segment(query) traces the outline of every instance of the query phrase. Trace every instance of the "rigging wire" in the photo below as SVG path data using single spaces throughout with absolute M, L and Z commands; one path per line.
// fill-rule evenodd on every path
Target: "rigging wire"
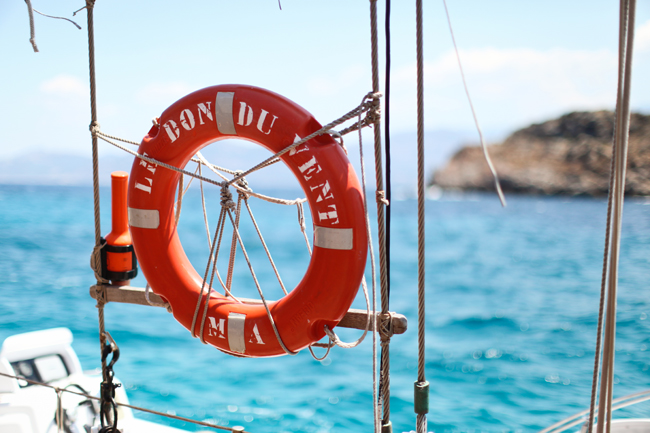
M 386 199 L 389 203 L 386 207 L 386 275 L 388 295 L 388 302 L 390 302 L 390 256 L 391 234 L 391 200 L 392 196 L 391 179 L 391 162 L 390 139 L 390 82 L 391 60 L 391 47 L 390 24 L 391 4 L 391 0 L 386 0 L 385 15 L 385 70 L 384 115 L 384 139 L 385 155 Z
M 423 0 L 416 0 L 416 44 L 417 66 L 417 159 L 418 233 L 418 371 L 417 380 L 414 385 L 414 409 L 417 414 L 416 428 L 418 433 L 427 433 L 427 418 L 429 398 L 429 385 L 425 377 L 425 220 L 424 216 L 425 204 L 424 145 L 424 84 L 423 35 Z
M 616 304 L 618 277 L 618 264 L 620 252 L 620 238 L 625 187 L 625 178 L 629 132 L 631 79 L 636 1 L 632 0 L 620 0 L 619 57 L 618 82 L 616 111 L 615 144 L 615 169 L 612 173 L 614 188 L 610 193 L 613 197 L 613 201 L 610 243 L 607 247 L 609 251 L 609 259 L 607 269 L 607 311 L 606 315 L 604 349 L 602 357 L 602 363 L 597 426 L 597 432 L 610 431 L 613 393 L 613 379 L 615 348 L 616 316 Z M 590 422 L 594 411 L 590 410 Z
M 382 424 L 381 429 L 383 433 L 392 433 L 392 427 L 390 419 L 390 354 L 389 347 L 392 334 L 390 315 L 388 311 L 388 283 L 387 279 L 385 208 L 389 204 L 385 197 L 383 174 L 381 138 L 381 119 L 379 115 L 373 118 L 375 161 L 377 218 L 381 299 L 380 334 L 381 338 L 380 389 L 379 397 L 383 410 Z M 377 0 L 370 0 L 371 53 L 372 77 L 372 91 L 374 95 L 379 95 L 379 73 L 377 23 Z M 379 100 L 375 97 L 373 104 L 379 105 Z

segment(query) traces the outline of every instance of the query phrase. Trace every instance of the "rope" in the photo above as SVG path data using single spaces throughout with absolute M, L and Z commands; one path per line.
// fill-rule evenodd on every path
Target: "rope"
M 324 329 L 329 338 L 331 342 L 340 347 L 346 349 L 353 348 L 359 345 L 365 338 L 370 327 L 371 318 L 370 311 L 370 305 L 365 275 L 362 279 L 362 287 L 366 303 L 367 314 L 366 315 L 367 319 L 366 324 L 364 331 L 360 337 L 354 342 L 348 343 L 341 341 L 337 334 L 326 325 L 324 325 Z
M 105 243 L 94 246 L 91 254 L 90 261 L 90 266 L 94 273 L 97 281 L 104 284 L 109 284 L 109 280 L 102 277 L 101 272 L 101 249 L 104 247 Z
M 212 184 L 221 187 L 223 184 L 203 176 L 191 172 L 174 166 L 146 156 L 118 144 L 107 138 L 99 129 L 99 124 L 90 126 L 94 141 L 98 137 L 112 145 L 125 151 L 136 157 L 148 162 L 168 169 Z
M 246 195 L 255 197 L 271 203 L 286 205 L 293 205 L 306 202 L 306 198 L 298 198 L 293 200 L 289 200 L 271 197 L 255 192 L 248 186 L 245 188 L 238 184 L 239 180 L 235 183 L 232 183 L 228 186 L 233 186 L 237 191 L 245 193 Z M 210 169 L 214 173 L 221 177 L 225 181 L 229 180 L 217 170 L 220 170 L 234 175 L 244 173 L 241 171 L 232 171 L 218 167 L 210 163 L 204 158 L 200 152 L 197 155 L 197 161 Z M 234 178 L 231 182 L 235 180 Z
M 179 179 L 178 186 L 177 199 L 175 209 L 175 228 L 176 226 L 177 228 L 180 217 L 184 192 L 183 189 L 183 180 L 184 182 L 183 174 L 181 174 Z
M 276 161 L 273 161 L 291 150 L 299 146 L 320 135 L 327 134 L 332 128 L 345 122 L 365 112 L 377 112 L 379 108 L 378 105 L 378 99 L 381 95 L 377 91 L 373 91 L 365 96 L 361 105 L 352 110 L 309 135 L 295 142 L 248 170 L 242 173 L 229 181 L 228 185 L 235 183 L 240 179 Z
M 377 201 L 378 236 L 380 276 L 381 302 L 382 315 L 388 313 L 389 305 L 389 283 L 387 278 L 386 241 L 386 232 L 384 210 L 385 204 L 381 201 Z M 389 339 L 386 334 L 381 333 L 381 374 L 379 398 L 383 406 L 382 431 L 390 425 L 390 381 L 389 372 L 390 368 L 389 345 Z M 377 9 L 376 0 L 370 0 L 371 51 L 372 77 L 372 85 L 373 93 L 379 94 L 379 87 L 378 52 L 377 21 Z M 383 178 L 381 144 L 380 116 L 374 118 L 374 138 L 375 160 L 376 190 L 383 191 Z M 376 104 L 375 113 L 379 113 L 379 99 L 373 99 Z
M 63 430 L 63 415 L 62 394 L 62 390 L 60 389 L 55 389 L 55 390 L 57 397 L 57 406 L 55 414 L 55 419 L 57 427 L 57 433 L 62 432 Z
M 203 181 L 199 181 L 200 183 L 201 200 L 202 204 L 202 208 L 204 219 L 208 244 L 208 249 L 212 248 L 211 247 L 211 242 L 210 235 L 209 226 L 206 207 L 205 202 L 205 198 L 203 186 Z M 198 171 L 199 175 L 203 175 L 202 174 L 201 164 L 197 164 L 198 166 Z
M 592 433 L 595 414 L 595 407 L 597 392 L 600 362 L 599 363 L 602 352 L 602 346 L 601 348 L 604 314 L 604 308 L 606 295 L 607 267 L 609 260 L 609 247 L 611 240 L 611 219 L 613 203 L 614 178 L 614 174 L 616 163 L 616 142 L 613 138 L 612 143 L 612 157 L 610 167 L 610 175 L 608 191 L 608 201 L 606 222 L 605 243 L 604 247 L 601 280 L 601 285 L 598 318 L 596 344 L 595 352 L 590 404 L 588 423 L 588 433 Z
M 223 233 L 223 226 L 225 219 L 225 211 L 222 207 L 217 225 L 206 268 L 200 293 L 198 298 L 193 317 L 191 331 L 193 337 L 196 337 L 195 330 L 195 326 L 202 301 L 208 275 L 213 262 L 215 263 L 212 271 L 210 283 L 207 294 L 205 308 L 207 311 L 207 305 L 210 298 L 215 269 Z M 204 321 L 202 321 L 199 337 L 202 343 L 206 343 L 203 337 Z
M 67 21 L 71 23 L 75 26 L 80 30 L 83 28 L 80 26 L 75 22 L 74 21 L 64 17 L 53 16 L 42 13 L 39 11 L 35 9 L 33 9 L 33 11 L 43 16 L 54 19 L 59 19 Z M 27 3 L 28 0 L 26 0 Z
M 233 233 L 231 243 L 231 248 L 230 252 L 228 269 L 226 283 L 226 287 L 230 290 L 232 287 L 232 280 L 234 271 L 234 267 L 236 255 L 236 251 L 237 241 L 235 233 L 233 229 Z M 236 214 L 235 223 L 238 229 L 240 224 L 241 210 L 242 195 L 241 191 L 238 195 L 238 200 L 235 213 Z
M 232 208 L 236 206 L 232 201 L 232 197 L 226 184 L 222 188 L 222 209 L 212 245 L 211 251 L 206 268 L 206 272 L 203 281 L 202 287 L 198 298 L 192 323 L 192 333 L 195 337 L 195 327 L 207 280 L 207 275 L 212 264 L 212 272 L 201 321 L 200 334 L 200 339 L 204 343 L 204 329 L 212 286 L 216 269 L 217 260 L 225 223 L 226 214 L 230 220 L 238 242 L 248 266 L 257 289 L 278 342 L 286 354 L 294 355 L 298 353 L 292 351 L 287 348 L 282 339 L 277 328 L 258 280 L 255 273 L 231 212 Z M 227 287 L 226 290 L 227 294 L 232 296 Z M 215 252 L 215 245 L 218 245 Z
M 170 304 L 167 302 L 158 302 L 150 300 L 150 293 L 151 289 L 149 284 L 147 283 L 145 287 L 145 298 L 148 304 L 157 307 L 162 307 L 166 309 L 169 313 L 172 313 L 172 309 Z
M 99 191 L 98 147 L 97 136 L 92 132 L 100 127 L 97 119 L 96 86 L 94 48 L 94 26 L 93 22 L 94 0 L 86 0 L 88 36 L 89 68 L 91 121 L 90 128 L 92 135 L 93 184 L 95 236 L 95 247 L 101 246 L 101 231 L 100 214 Z M 99 333 L 100 351 L 102 354 L 106 341 L 105 325 L 104 314 L 104 307 L 106 300 L 105 288 L 101 285 L 102 281 L 98 279 L 97 300 Z M 103 381 L 106 382 L 108 378 L 106 359 L 102 357 L 101 364 Z M 104 410 L 103 400 L 101 410 Z
M 265 251 L 278 281 L 285 295 L 289 294 L 288 293 L 283 282 L 267 245 L 260 230 L 252 211 L 249 205 L 247 198 L 244 198 L 244 202 L 252 221 L 262 245 Z
M 221 426 L 192 419 L 161 412 L 120 402 L 115 402 L 116 406 L 126 407 L 131 409 L 148 413 L 172 419 L 183 421 L 194 424 L 215 429 L 222 430 L 233 431 L 235 428 Z M 98 397 L 90 395 L 84 392 L 73 391 L 66 388 L 61 388 L 26 378 L 22 376 L 13 375 L 0 372 L 0 376 L 26 381 L 31 384 L 53 389 L 57 394 L 62 393 L 68 393 L 87 398 L 91 400 L 99 401 L 102 400 Z
M 234 221 L 230 211 L 228 208 L 227 212 L 233 226 L 233 229 L 236 233 L 239 244 L 246 261 L 263 304 L 277 340 L 280 345 L 285 352 L 290 355 L 295 355 L 299 352 L 294 352 L 287 348 L 282 339 L 277 328 L 274 320 L 267 303 L 258 280 L 256 276 L 248 255 L 238 230 L 234 225 Z M 205 321 L 205 314 L 204 319 Z
M 100 343 L 100 354 L 102 353 L 106 341 L 105 332 L 104 306 L 106 302 L 106 294 L 104 285 L 98 285 L 96 288 L 96 299 L 97 301 L 96 306 L 98 310 L 98 320 Z M 106 366 L 106 360 L 102 359 L 101 363 L 102 367 L 102 373 L 103 379 L 105 382 L 108 378 Z
M 303 234 L 309 254 L 311 257 L 312 251 L 311 247 L 306 231 L 306 227 L 304 213 L 304 208 L 302 203 L 298 203 L 297 205 L 296 203 L 298 214 L 298 219 L 300 227 L 300 229 Z
M 376 318 L 377 309 L 376 300 L 376 289 L 377 283 L 376 279 L 375 258 L 368 209 L 366 186 L 367 185 L 364 158 L 362 133 L 359 128 L 358 134 L 360 157 L 360 164 L 362 179 L 364 218 L 368 241 L 371 267 L 372 295 L 372 317 Z M 377 379 L 377 319 L 372 320 L 372 330 L 373 342 L 372 346 L 373 392 L 373 416 L 375 433 L 379 433 L 380 429 L 380 412 L 378 392 Z
M 34 52 L 39 52 L 38 48 L 35 41 L 35 28 L 33 12 L 33 8 L 31 2 L 31 0 L 24 0 L 27 5 L 29 17 L 30 25 L 30 38 L 29 40 L 33 48 Z
M 449 28 L 460 72 L 464 87 L 479 136 L 485 159 L 487 163 L 494 180 L 496 190 L 502 206 L 506 207 L 506 201 L 502 191 L 496 170 L 489 155 L 487 147 L 478 120 L 471 98 L 468 88 L 458 50 L 454 35 L 449 13 L 448 10 L 446 0 L 442 0 L 444 5 Z
M 611 424 L 615 346 L 617 285 L 618 279 L 618 263 L 620 251 L 620 238 L 622 217 L 629 132 L 631 80 L 636 0 L 621 0 L 620 7 L 619 52 L 619 60 L 615 138 L 615 169 L 611 174 L 614 186 L 613 197 L 612 229 L 609 247 L 610 254 L 607 272 L 608 276 L 607 287 L 608 291 L 607 310 L 601 384 L 600 389 L 600 397 L 598 413 L 597 432 L 602 433 L 606 423 L 606 431 L 609 432 Z
M 329 355 L 331 348 L 335 345 L 332 341 L 331 339 L 330 339 L 328 344 L 324 345 L 326 346 L 326 350 L 325 354 L 321 357 L 320 358 L 316 356 L 314 352 L 312 347 L 316 346 L 317 347 L 321 347 L 322 345 L 318 343 L 315 343 L 308 347 L 309 351 L 313 358 L 317 361 L 321 361 L 325 359 Z

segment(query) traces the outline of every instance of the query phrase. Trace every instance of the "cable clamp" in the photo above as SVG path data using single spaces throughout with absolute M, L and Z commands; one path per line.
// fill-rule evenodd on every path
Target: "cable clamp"
M 421 382 L 417 381 L 414 384 L 414 412 L 421 415 L 429 413 L 429 382 L 425 380 Z

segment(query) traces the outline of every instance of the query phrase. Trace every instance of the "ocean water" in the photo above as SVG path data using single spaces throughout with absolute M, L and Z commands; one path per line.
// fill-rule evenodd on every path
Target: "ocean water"
M 523 197 L 511 196 L 505 210 L 492 195 L 467 195 L 427 201 L 427 255 L 426 372 L 430 385 L 429 432 L 520 432 L 535 431 L 588 407 L 594 352 L 606 208 L 605 199 Z M 242 425 L 250 432 L 331 432 L 372 431 L 372 350 L 369 338 L 356 349 L 333 349 L 326 361 L 315 361 L 308 352 L 269 359 L 238 359 L 196 341 L 162 308 L 109 304 L 106 308 L 106 327 L 120 346 L 121 356 L 114 370 L 123 382 L 133 404 L 227 426 Z M 95 279 L 88 265 L 94 238 L 91 188 L 79 187 L 0 186 L 0 341 L 15 333 L 62 326 L 72 329 L 75 349 L 85 370 L 100 366 L 96 307 L 88 292 Z M 626 201 L 621 253 L 615 376 L 615 397 L 650 388 L 650 207 L 644 199 Z M 417 375 L 417 304 L 416 201 L 394 200 L 391 258 L 391 309 L 407 316 L 410 328 L 406 334 L 393 336 L 391 347 L 391 417 L 395 432 L 414 431 L 413 384 Z M 308 262 L 294 207 L 280 210 L 263 205 L 257 216 L 270 244 L 279 245 L 275 258 L 290 288 L 300 279 Z M 180 234 L 186 251 L 200 274 L 205 266 L 207 243 L 201 212 L 192 212 L 199 201 L 196 189 L 190 189 L 182 211 Z M 102 190 L 102 233 L 109 232 L 110 195 Z M 621 411 L 621 416 L 650 416 L 650 403 Z M 143 418 L 195 431 L 194 426 L 141 413 Z M 270 283 L 269 298 L 274 296 L 271 271 L 260 265 L 259 278 Z M 361 331 L 341 330 L 344 339 L 354 340 Z M 245 264 L 239 260 L 234 276 L 244 278 Z M 251 255 L 255 261 L 264 253 L 252 247 Z M 244 238 L 254 235 L 249 225 L 243 229 Z M 363 308 L 363 297 L 358 295 L 354 307 Z M 145 285 L 140 275 L 132 285 Z

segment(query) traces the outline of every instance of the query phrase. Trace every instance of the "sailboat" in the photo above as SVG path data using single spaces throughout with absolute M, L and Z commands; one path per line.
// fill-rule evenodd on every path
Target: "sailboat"
M 104 278 L 99 267 L 94 267 L 100 277 L 118 284 L 108 284 L 98 278 L 99 283 L 91 287 L 91 293 L 97 298 L 104 296 L 102 302 L 130 302 L 157 306 L 161 312 L 168 309 L 175 310 L 183 309 L 187 315 L 183 318 L 185 327 L 190 328 L 192 334 L 206 340 L 211 336 L 213 341 L 207 341 L 217 345 L 223 339 L 227 345 L 219 348 L 225 351 L 239 356 L 254 355 L 275 356 L 296 351 L 304 348 L 317 341 L 327 333 L 323 323 L 319 323 L 317 339 L 307 343 L 299 342 L 294 345 L 284 344 L 284 339 L 277 334 L 284 335 L 287 329 L 291 328 L 292 321 L 287 317 L 288 324 L 271 325 L 266 331 L 266 335 L 259 327 L 251 326 L 247 327 L 245 319 L 241 317 L 250 314 L 256 314 L 262 316 L 267 315 L 276 318 L 270 313 L 271 307 L 263 306 L 264 302 L 254 304 L 255 313 L 250 313 L 246 310 L 240 310 L 217 316 L 203 315 L 203 319 L 198 319 L 200 323 L 194 321 L 198 316 L 194 313 L 209 302 L 195 304 L 189 306 L 179 305 L 177 300 L 170 299 L 170 293 L 162 290 L 170 274 L 165 273 L 158 275 L 156 269 L 156 257 L 149 257 L 144 249 L 148 243 L 158 241 L 150 239 L 139 240 L 136 235 L 133 240 L 138 257 L 139 262 L 147 264 L 142 269 L 148 281 L 152 279 L 151 290 L 147 286 L 139 289 L 121 285 L 124 280 L 117 278 Z M 171 106 L 170 115 L 173 114 L 174 118 L 168 117 L 163 114 L 153 120 L 154 124 L 145 140 L 146 143 L 151 143 L 154 148 L 156 147 L 154 141 L 157 137 L 162 137 L 169 141 L 164 143 L 170 145 L 181 139 L 181 134 L 193 134 L 194 128 L 209 120 L 215 122 L 220 132 L 222 132 L 218 121 L 221 120 L 225 122 L 224 130 L 228 132 L 228 127 L 237 130 L 238 126 L 256 128 L 259 134 L 269 135 L 274 124 L 275 114 L 269 110 L 257 107 L 243 99 L 237 99 L 240 88 L 231 88 L 226 86 L 213 90 L 206 102 L 192 100 L 197 94 L 192 93 Z M 65 370 L 72 375 L 80 372 L 78 363 L 70 353 L 70 346 L 71 340 L 69 334 L 65 331 L 58 330 L 43 334 L 33 335 L 24 335 L 6 342 L 7 346 L 5 354 L 6 361 L 3 366 L 5 375 L 13 372 L 21 377 L 14 378 L 11 386 L 12 392 L 19 392 L 24 395 L 24 391 L 38 389 L 33 387 L 16 388 L 27 383 L 27 376 L 28 368 L 22 369 L 21 362 L 29 364 L 33 371 L 37 371 L 41 371 L 35 360 L 45 357 L 46 360 L 54 359 L 54 361 L 38 361 L 44 363 L 43 371 L 57 371 L 61 372 Z M 161 211 L 157 216 L 152 212 L 141 212 L 153 210 L 146 207 L 146 203 L 137 200 L 133 202 L 129 198 L 129 203 L 121 202 L 131 209 L 131 214 L 128 219 L 131 226 L 146 230 L 150 230 L 162 224 L 172 228 L 172 237 L 176 218 L 183 214 L 182 209 L 187 209 L 187 203 L 184 208 L 178 199 L 182 196 L 186 186 L 179 182 L 180 175 L 174 174 L 175 178 L 167 181 L 172 186 L 162 190 L 161 194 L 167 200 L 165 204 L 166 215 L 161 216 Z M 148 177 L 148 173 L 163 173 L 162 157 L 154 158 L 142 151 L 131 150 L 138 154 L 134 160 L 130 175 L 130 192 L 132 198 L 136 190 L 143 194 L 149 194 L 153 192 L 154 177 Z M 328 194 L 333 190 L 325 187 L 326 181 L 315 184 L 303 184 L 304 193 L 312 193 L 309 203 L 312 208 L 311 220 L 313 225 L 319 227 L 316 220 L 337 220 L 338 214 L 332 214 L 333 210 L 315 210 L 314 207 L 326 202 Z M 313 247 L 349 251 L 348 245 L 350 237 L 342 232 L 314 229 L 307 240 Z M 326 319 L 328 325 L 327 329 L 331 331 L 336 323 L 341 325 L 354 322 L 353 327 L 372 330 L 372 320 L 366 320 L 371 315 L 365 310 L 347 312 L 349 305 L 345 305 L 343 312 L 337 310 L 333 312 L 333 316 Z M 428 409 L 425 402 L 428 398 L 428 386 L 423 378 L 418 376 L 416 390 L 416 409 L 419 414 L 418 430 L 426 429 L 426 422 L 421 422 Z M 116 361 L 116 347 L 111 343 L 115 342 L 106 331 L 100 329 L 101 337 L 101 345 L 103 357 L 104 368 L 102 380 L 106 383 L 108 365 L 110 365 L 110 354 Z M 300 147 L 310 142 L 306 138 L 310 133 L 319 130 L 319 126 L 305 122 L 313 127 L 314 131 L 292 131 L 289 142 L 285 144 L 294 148 L 287 148 L 287 152 L 297 154 L 308 146 Z M 361 115 L 370 112 L 378 97 L 377 89 L 372 89 L 368 96 L 359 107 L 347 120 L 363 122 Z M 311 164 L 311 157 L 294 164 L 294 172 L 298 172 L 303 175 L 303 182 L 312 181 L 312 175 L 319 173 L 319 167 L 315 163 Z M 78 401 L 74 401 L 73 408 L 78 411 L 87 410 L 83 417 L 80 411 L 78 418 L 83 420 L 80 425 L 87 426 L 86 420 L 92 418 L 87 413 L 98 412 L 103 409 L 95 409 L 92 402 L 80 405 Z M 379 407 L 375 406 L 374 411 L 368 418 L 375 420 L 375 428 L 384 431 L 390 431 L 391 427 L 390 417 L 386 419 L 378 413 Z M 95 145 L 101 139 L 116 140 L 99 129 L 99 121 L 94 112 L 91 121 L 91 126 Z M 32 353 L 20 356 L 16 355 L 17 349 L 11 349 L 21 345 L 16 341 L 22 341 L 25 346 L 29 346 L 28 341 L 41 341 Z M 346 201 L 336 209 L 346 207 L 358 208 L 363 207 L 363 202 L 360 198 L 362 188 L 356 185 L 354 189 L 357 193 L 356 201 Z M 118 412 L 117 416 L 105 416 L 104 422 L 110 425 L 113 420 L 118 419 L 118 426 L 128 426 L 129 418 L 128 414 L 122 414 Z M 390 314 L 387 322 L 396 329 L 401 324 L 401 330 L 405 331 L 404 320 L 398 314 Z M 207 164 L 202 161 L 202 157 L 195 153 L 193 148 L 191 154 L 181 156 L 186 159 L 194 158 L 199 160 L 197 168 L 203 166 L 213 169 L 216 164 Z M 356 277 L 353 285 L 358 286 L 360 282 L 360 275 L 364 272 L 359 270 L 362 266 L 358 264 L 349 269 L 346 268 L 345 273 L 354 273 Z M 68 376 L 64 377 L 62 373 L 51 377 L 39 373 L 41 381 L 54 383 L 58 380 L 67 380 Z M 385 390 L 380 391 L 377 386 L 373 385 L 367 388 L 381 394 L 384 411 L 390 401 Z M 56 399 L 51 398 L 48 404 L 52 407 L 46 411 L 50 423 L 53 419 L 59 423 L 64 422 L 64 415 L 56 419 L 51 417 L 51 408 L 56 408 Z M 237 250 L 240 240 L 236 234 L 230 233 L 228 246 L 233 245 L 234 250 L 241 251 L 237 254 L 243 255 L 243 250 Z M 381 214 L 385 206 L 390 203 L 390 197 L 386 198 L 379 194 L 378 201 L 377 213 Z M 363 237 L 364 227 L 362 215 L 362 222 L 356 222 L 354 226 L 357 230 L 352 238 L 356 241 L 359 237 Z M 476 356 L 492 359 L 500 356 L 498 350 L 493 352 L 491 348 L 484 353 Z M 229 290 L 231 286 L 229 282 L 231 276 L 236 273 L 234 269 L 224 273 L 225 282 L 222 286 Z M 97 395 L 98 391 L 96 378 L 93 386 L 89 384 L 83 394 Z M 242 173 L 230 173 L 229 184 L 233 185 L 242 179 Z M 344 153 L 342 143 L 331 142 L 327 144 L 337 149 L 337 158 Z M 116 413 L 118 411 L 117 407 L 125 407 L 120 405 L 126 401 L 122 396 L 116 396 L 114 400 Z M 194 275 L 186 275 L 183 279 L 183 285 L 196 282 Z M 200 290 L 212 286 L 212 282 L 208 285 L 204 284 L 206 279 L 205 275 L 198 283 Z M 217 237 L 208 236 L 207 243 L 211 249 L 216 243 Z M 334 132 L 343 135 L 340 131 L 334 131 L 330 133 L 328 128 L 325 135 L 333 140 L 337 137 Z M 220 118 L 217 114 L 217 106 L 222 107 L 224 101 L 229 101 L 222 113 Z M 305 308 L 306 312 L 303 321 L 312 320 L 310 308 Z M 296 308 L 292 308 L 288 317 L 292 314 L 297 315 L 301 313 Z M 226 428 L 232 431 L 241 431 L 241 427 L 235 426 Z M 270 341 L 276 342 L 274 349 L 266 352 L 270 345 Z M 186 177 L 187 182 L 194 172 L 187 172 L 182 174 Z M 403 391 L 400 391 L 398 402 L 405 400 Z M 251 346 L 264 352 L 250 353 Z M 131 252 L 118 249 L 114 253 L 127 254 Z M 267 142 L 261 142 L 268 147 L 274 148 L 275 144 Z M 386 386 L 388 376 L 383 376 L 382 386 Z M 229 198 L 236 208 L 236 199 L 234 195 Z M 179 262 L 172 259 L 167 266 L 173 266 Z M 88 12 L 92 17 L 92 4 L 88 4 Z M 276 339 L 269 340 L 267 336 L 276 333 Z M 145 246 L 140 248 L 143 253 L 138 252 L 137 242 Z M 273 96 L 272 102 L 277 103 L 281 98 Z M 254 136 L 243 136 L 250 140 L 258 140 Z M 244 421 L 249 416 L 254 417 L 243 411 Z M 100 241 L 96 238 L 96 247 L 102 247 Z M 47 347 L 46 343 L 55 342 L 54 347 Z M 119 362 L 110 367 L 119 370 Z M 338 185 L 340 189 L 347 190 L 348 184 L 342 186 Z M 327 277 L 341 277 L 333 272 Z M 199 181 L 208 182 L 208 179 L 199 178 L 195 182 Z M 365 123 L 371 124 L 373 120 L 371 116 Z M 57 359 L 63 359 L 63 367 L 58 363 Z M 220 196 L 222 200 L 227 202 L 229 197 Z M 373 403 L 378 400 L 377 396 L 372 396 Z M 313 280 L 311 284 L 315 285 L 321 281 Z M 329 340 L 336 340 L 336 336 L 329 336 Z M 261 95 L 256 99 L 252 99 L 257 102 L 261 101 Z M 354 211 L 354 217 L 359 218 L 358 212 Z M 338 264 L 341 259 L 335 259 L 333 263 Z M 420 191 L 424 194 L 422 181 Z M 324 346 L 329 346 L 327 337 Z M 66 412 L 67 416 L 78 415 Z M 192 101 L 192 105 L 186 105 L 187 101 Z M 98 172 L 94 176 L 98 183 Z M 309 213 L 305 212 L 307 220 L 309 220 Z M 393 328 L 390 333 L 398 334 Z M 377 189 L 382 190 L 382 186 L 378 184 Z M 237 413 L 237 406 L 231 413 Z M 245 189 L 243 193 L 248 193 L 244 186 L 239 186 Z M 380 239 L 380 245 L 384 245 L 384 241 Z M 181 262 L 186 269 L 186 261 Z M 206 103 L 212 102 L 212 108 Z M 337 229 L 337 227 L 324 227 L 332 229 Z M 399 339 L 400 335 L 396 335 L 394 339 Z M 45 425 L 40 420 L 38 425 Z M 321 269 L 320 274 L 327 273 Z M 56 384 L 56 387 L 60 389 L 61 385 Z M 123 247 L 123 245 L 112 245 L 118 247 Z M 175 246 L 176 252 L 181 251 Z M 209 271 L 210 260 L 208 260 L 208 269 Z M 166 320 L 171 320 L 171 317 L 166 317 Z M 331 404 L 336 400 L 330 399 Z M 332 187 L 336 184 L 332 180 Z M 350 298 L 345 301 L 351 303 Z M 393 354 L 399 358 L 400 354 Z M 350 260 L 341 260 L 345 263 Z M 632 425 L 627 423 L 626 428 Z M 256 416 L 260 414 L 253 411 Z M 321 212 L 325 217 L 320 217 Z M 107 375 L 112 377 L 112 372 Z M 95 95 L 95 89 L 91 92 Z M 315 234 L 320 230 L 321 234 Z M 129 256 L 132 264 L 132 256 Z M 178 275 L 174 272 L 173 277 Z M 274 151 L 281 150 L 273 148 Z M 308 155 L 304 153 L 301 157 Z M 329 186 L 329 179 L 326 179 Z M 95 230 L 98 233 L 100 228 Z M 228 293 L 222 296 L 227 297 Z M 178 164 L 180 169 L 182 164 Z M 213 236 L 213 232 L 208 232 Z M 33 361 L 31 365 L 28 361 Z M 119 392 L 119 387 L 115 393 Z M 394 428 L 404 428 L 400 426 Z M 122 424 L 123 420 L 127 423 Z M 155 278 L 159 280 L 154 282 Z M 209 299 L 211 295 L 207 295 Z M 230 405 L 228 411 L 230 412 Z

